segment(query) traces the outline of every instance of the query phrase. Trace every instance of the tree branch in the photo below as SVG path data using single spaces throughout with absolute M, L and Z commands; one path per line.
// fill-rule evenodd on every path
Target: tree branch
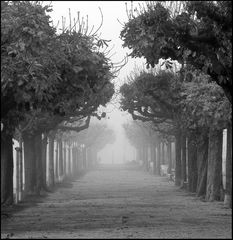
M 86 120 L 84 125 L 82 126 L 73 127 L 71 126 L 58 125 L 57 128 L 58 129 L 64 131 L 74 131 L 79 132 L 89 127 L 91 116 L 89 115 Z

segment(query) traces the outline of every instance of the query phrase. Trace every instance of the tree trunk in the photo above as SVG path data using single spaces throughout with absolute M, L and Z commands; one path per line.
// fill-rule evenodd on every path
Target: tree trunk
M 74 174 L 76 175 L 78 171 L 78 149 L 77 144 L 75 144 L 74 151 L 74 166 L 75 166 L 74 170 Z
M 176 136 L 176 156 L 175 177 L 175 184 L 176 186 L 180 186 L 181 184 L 181 178 L 182 180 L 181 171 L 181 132 L 179 129 L 178 132 L 177 131 L 175 138 Z
M 171 148 L 171 143 L 172 142 L 168 141 L 167 148 L 168 163 L 168 174 L 171 174 L 172 164 Z
M 156 174 L 156 157 L 155 146 L 153 145 L 153 141 L 151 144 L 150 150 L 151 148 L 151 160 L 153 163 L 153 174 Z
M 52 131 L 49 135 L 49 184 L 52 188 L 53 187 L 55 183 L 54 174 L 54 143 L 55 133 L 53 132 Z
M 23 169 L 24 171 L 23 166 L 23 147 L 22 140 L 22 136 L 21 134 L 19 141 L 20 154 L 19 169 L 20 182 L 19 183 L 19 201 L 22 201 L 23 199 Z
M 232 208 L 232 126 L 230 123 L 227 128 L 227 141 L 226 158 L 226 186 L 224 200 L 224 206 Z
M 66 164 L 67 175 L 69 178 L 70 172 L 70 157 L 69 150 L 70 148 L 68 144 L 67 146 L 67 150 L 66 148 L 67 153 Z
M 83 166 L 86 171 L 87 168 L 87 154 L 86 147 L 84 147 L 83 150 Z
M 98 165 L 97 154 L 97 149 L 95 147 L 94 152 L 94 161 L 95 167 L 96 169 Z
M 148 146 L 147 143 L 144 147 L 145 161 L 145 167 L 146 171 L 149 171 L 149 165 L 148 152 Z
M 171 151 L 172 157 L 171 155 L 172 161 L 172 171 L 175 170 L 175 164 L 176 156 L 175 145 L 175 141 L 171 142 Z
M 57 145 L 56 143 L 55 154 L 55 160 L 54 158 L 55 164 L 55 180 L 58 181 L 59 177 L 59 148 L 58 150 L 59 146 L 58 141 L 56 141 Z
M 72 155 L 72 168 L 71 166 L 72 172 L 72 176 L 74 176 L 75 168 L 76 168 L 75 155 L 75 149 L 74 145 L 71 149 Z
M 7 135 L 3 130 L 1 133 L 1 206 L 5 205 L 9 205 L 13 204 L 13 152 L 12 141 L 12 137 L 11 135 Z
M 33 194 L 35 193 L 36 183 L 36 166 L 35 147 L 35 135 L 30 135 L 26 133 L 24 135 L 23 133 L 24 149 L 24 155 L 25 173 L 25 193 L 28 194 Z
M 91 169 L 94 169 L 95 167 L 95 148 L 93 147 L 90 148 L 91 156 L 90 160 L 91 164 Z
M 19 192 L 20 176 L 20 153 L 21 149 L 18 147 L 15 148 L 16 152 L 16 169 L 15 174 L 16 184 L 16 188 L 15 203 L 17 204 L 19 201 Z
M 161 143 L 161 157 L 162 163 L 164 166 L 165 162 L 165 145 L 163 141 Z
M 68 175 L 71 176 L 71 148 L 69 144 L 68 149 Z
M 202 134 L 200 134 L 197 138 L 197 168 L 198 172 L 197 187 L 197 191 L 196 189 L 197 195 L 198 197 L 203 196 L 205 196 L 206 192 L 207 173 L 208 159 L 208 146 L 209 142 L 208 131 L 204 130 L 203 130 Z
M 209 138 L 208 159 L 207 177 L 207 181 L 206 200 L 208 201 L 221 200 L 223 192 L 222 181 L 222 148 L 223 134 L 222 130 L 210 130 L 209 134 Z
M 196 192 L 197 184 L 197 178 L 198 174 L 197 169 L 197 145 L 195 136 L 190 134 L 190 135 L 188 138 L 188 190 L 191 192 Z
M 64 148 L 63 146 L 64 154 L 63 152 L 64 156 L 63 161 L 64 159 L 63 163 L 65 164 L 63 164 L 64 170 L 64 177 L 66 177 L 66 171 L 67 167 L 66 160 L 67 157 L 65 156 L 67 155 L 66 152 L 66 142 L 64 142 Z
M 59 141 L 58 139 L 59 149 L 59 176 L 62 177 L 64 173 L 63 164 L 63 146 L 61 138 Z
M 142 166 L 144 171 L 146 168 L 146 156 L 145 151 L 145 147 L 143 144 L 142 149 L 142 157 L 143 165 Z
M 42 141 L 42 155 L 41 153 L 42 157 L 42 186 L 43 190 L 48 191 L 46 180 L 46 168 L 47 170 L 46 163 L 46 158 L 47 146 L 48 140 L 47 133 L 44 133 L 44 137 Z
M 143 145 L 140 146 L 139 154 L 140 152 L 140 158 L 141 166 L 143 169 L 144 163 L 144 158 L 143 149 Z
M 93 169 L 94 167 L 94 151 L 93 147 L 90 147 L 90 168 Z
M 80 172 L 82 168 L 82 149 L 80 148 L 78 148 L 78 152 L 77 167 L 77 171 Z
M 186 135 L 187 134 L 183 133 L 181 135 L 181 187 L 185 187 L 184 184 L 187 180 L 186 165 Z
M 160 141 L 158 141 L 157 148 L 157 159 L 156 170 L 156 174 L 161 175 L 160 167 L 161 163 L 161 152 Z
M 40 193 L 43 187 L 43 181 L 42 164 L 42 137 L 41 133 L 37 133 L 35 136 L 34 147 L 35 152 L 36 170 L 36 182 L 35 193 L 38 195 L 40 195 Z
M 79 159 L 78 144 L 76 143 L 74 150 L 75 148 L 75 174 L 77 174 L 79 169 L 78 161 Z

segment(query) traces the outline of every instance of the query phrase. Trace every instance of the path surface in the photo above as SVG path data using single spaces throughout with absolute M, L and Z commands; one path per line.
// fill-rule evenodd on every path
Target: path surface
M 8 238 L 232 238 L 231 223 L 231 211 L 228 209 L 224 209 L 222 203 L 218 202 L 203 202 L 186 192 L 175 187 L 173 182 L 168 182 L 166 178 L 151 175 L 148 173 L 136 170 L 118 169 L 98 169 L 90 172 L 68 185 L 58 189 L 31 206 L 18 211 L 10 218 L 4 219 L 1 225 L 1 238 L 5 238 L 8 233 Z

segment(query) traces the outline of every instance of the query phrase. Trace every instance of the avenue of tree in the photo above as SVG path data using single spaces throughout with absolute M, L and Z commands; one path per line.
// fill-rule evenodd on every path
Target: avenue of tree
M 164 151 L 168 160 L 168 173 L 172 174 L 171 170 L 175 168 L 175 185 L 184 187 L 208 201 L 223 200 L 226 206 L 231 206 L 232 186 L 232 104 L 232 63 L 231 48 L 232 30 L 230 26 L 232 22 L 232 3 L 228 1 L 187 1 L 178 3 L 167 2 L 150 2 L 128 12 L 128 19 L 121 32 L 121 37 L 124 42 L 123 46 L 131 49 L 130 56 L 135 57 L 145 57 L 148 70 L 142 70 L 128 76 L 128 82 L 123 85 L 120 90 L 122 95 L 121 104 L 122 109 L 129 112 L 136 122 L 125 126 L 128 137 L 138 151 L 138 158 L 144 162 L 145 169 L 149 169 L 148 156 L 148 147 L 150 150 L 151 162 L 153 162 L 153 171 L 161 175 L 161 166 L 164 162 Z M 223 190 L 222 175 L 222 153 L 223 129 L 227 129 L 226 180 L 226 186 Z M 163 59 L 164 70 L 156 71 L 154 67 L 158 63 L 159 59 Z M 175 163 L 171 161 L 171 142 L 175 142 Z M 168 11 L 175 3 L 176 11 Z M 144 123 L 139 127 L 138 121 Z
M 104 127 L 97 127 L 93 133 L 83 133 L 79 137 L 72 132 L 77 133 L 87 128 L 93 116 L 102 119 L 107 114 L 98 112 L 98 106 L 104 106 L 110 100 L 114 93 L 112 64 L 103 50 L 108 46 L 106 41 L 98 36 L 98 31 L 101 26 L 96 29 L 88 29 L 87 23 L 79 18 L 73 20 L 70 14 L 69 28 L 63 18 L 60 31 L 53 27 L 48 13 L 52 10 L 51 6 L 45 6 L 37 1 L 1 1 L 1 8 L 1 128 L 1 205 L 10 205 L 14 202 L 13 189 L 13 168 L 16 167 L 17 191 L 25 196 L 29 194 L 39 194 L 43 191 L 48 191 L 47 181 L 53 187 L 55 179 L 64 179 L 68 175 L 95 165 L 97 151 L 106 144 L 105 139 L 109 140 L 114 136 Z M 13 167 L 13 155 L 12 142 L 13 138 L 19 141 L 20 146 L 17 150 L 17 164 Z M 92 160 L 87 160 L 87 154 L 92 155 Z M 22 186 L 22 175 L 24 171 L 24 186 Z M 100 137 L 98 144 L 92 141 Z M 89 141 L 82 139 L 88 134 Z M 48 180 L 46 179 L 46 173 L 49 168 Z M 46 152 L 50 154 L 46 159 Z M 89 136 L 96 133 L 95 137 Z M 22 165 L 22 154 L 24 159 Z
M 163 175 L 162 166 L 168 164 L 168 174 L 175 175 L 175 185 L 186 189 L 209 201 L 223 201 L 227 207 L 231 207 L 232 197 L 232 58 L 232 5 L 231 1 L 150 1 L 136 9 L 128 11 L 128 19 L 119 35 L 124 42 L 123 47 L 128 47 L 131 51 L 131 57 L 145 57 L 148 70 L 141 70 L 128 77 L 128 82 L 121 86 L 121 108 L 131 114 L 134 121 L 124 125 L 126 135 L 137 150 L 137 160 L 142 161 L 144 168 L 158 175 Z M 47 191 L 51 191 L 56 183 L 75 177 L 82 172 L 96 167 L 98 163 L 97 154 L 106 144 L 114 141 L 114 133 L 103 124 L 89 124 L 94 117 L 100 120 L 107 114 L 99 112 L 99 106 L 105 106 L 111 99 L 114 93 L 114 85 L 112 81 L 115 75 L 113 66 L 104 49 L 108 47 L 108 41 L 100 38 L 98 34 L 100 27 L 89 29 L 87 23 L 79 17 L 73 20 L 70 13 L 69 24 L 62 17 L 61 30 L 54 27 L 48 14 L 52 8 L 37 1 L 1 1 L 1 162 L 1 206 L 10 205 L 21 200 L 30 194 L 37 195 Z M 226 186 L 223 190 L 222 175 L 222 153 L 223 129 L 227 129 Z M 20 143 L 16 150 L 16 167 L 13 163 L 13 138 Z M 156 71 L 154 67 L 162 58 L 165 69 Z M 16 168 L 16 195 L 13 194 L 13 172 Z

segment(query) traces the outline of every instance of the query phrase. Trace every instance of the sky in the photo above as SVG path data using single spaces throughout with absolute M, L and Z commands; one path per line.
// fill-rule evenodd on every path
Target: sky
M 66 25 L 69 26 L 69 8 L 71 12 L 71 19 L 77 18 L 79 11 L 80 18 L 88 16 L 88 33 L 94 24 L 94 30 L 97 30 L 101 23 L 101 14 L 99 8 L 100 6 L 103 16 L 103 24 L 98 32 L 101 33 L 100 38 L 107 40 L 112 40 L 109 44 L 109 49 L 113 48 L 108 55 L 114 64 L 122 61 L 126 55 L 130 53 L 130 49 L 122 47 L 123 42 L 120 38 L 120 33 L 123 28 L 122 23 L 124 23 L 128 20 L 126 8 L 126 3 L 129 10 L 132 3 L 131 1 L 51 1 L 53 2 L 44 1 L 45 4 L 51 3 L 53 10 L 50 14 L 53 21 L 53 25 L 61 29 L 62 16 L 66 18 Z M 104 121 L 110 128 L 114 129 L 116 136 L 116 140 L 114 144 L 108 145 L 99 153 L 99 156 L 104 163 L 121 163 L 125 160 L 133 160 L 135 157 L 135 149 L 130 144 L 126 138 L 122 126 L 123 123 L 132 119 L 128 113 L 119 110 L 119 103 L 113 101 L 108 104 L 106 109 L 102 109 L 107 112 L 107 117 Z M 133 59 L 129 57 L 127 63 L 120 71 L 117 77 L 113 81 L 117 89 L 125 82 L 127 76 L 134 70 L 136 66 L 142 67 L 145 62 L 143 59 Z M 138 6 L 138 3 L 142 3 L 142 1 L 134 1 L 133 6 Z

